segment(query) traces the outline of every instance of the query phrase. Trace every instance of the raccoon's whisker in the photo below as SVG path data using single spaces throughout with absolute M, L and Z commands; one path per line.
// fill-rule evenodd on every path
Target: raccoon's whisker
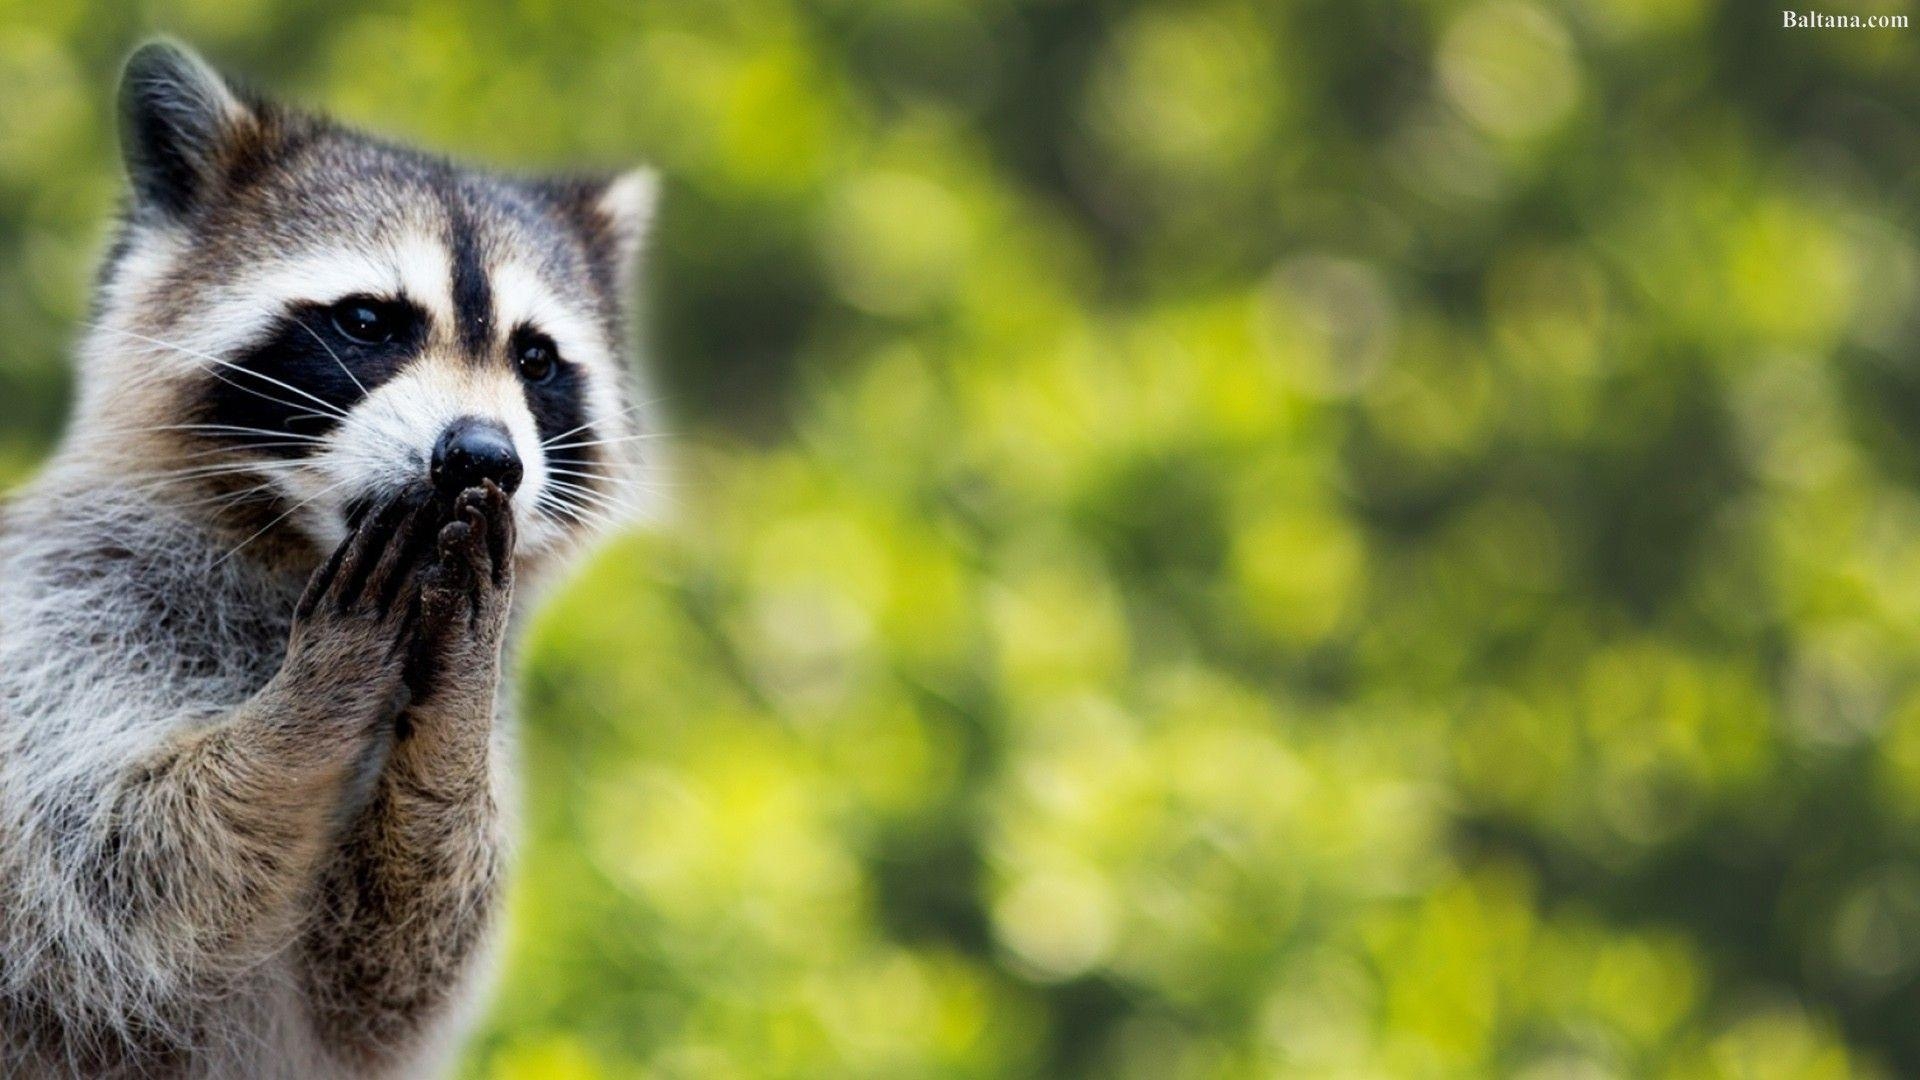
M 626 504 L 580 488 L 554 484 L 556 497 L 584 509 L 595 508 L 602 509 L 610 513 L 631 513 L 633 508 Z
M 352 371 L 337 354 L 326 341 L 304 322 L 296 320 L 297 324 L 322 347 L 353 383 L 364 398 L 369 392 Z
M 629 482 L 623 478 L 609 474 L 567 469 L 548 464 L 545 470 L 550 474 L 564 475 L 599 481 L 605 481 L 618 484 Z
M 303 442 L 280 440 L 271 440 L 217 446 L 181 455 L 186 459 L 201 458 L 272 449 L 306 449 L 311 445 Z
M 297 475 L 296 463 L 288 463 L 290 467 L 256 468 L 243 466 L 223 467 L 203 467 L 192 470 L 182 470 L 154 476 L 129 483 L 129 490 L 151 492 L 197 482 L 217 480 L 228 477 L 272 479 L 287 475 Z
M 219 468 L 259 468 L 264 469 L 297 468 L 309 464 L 306 459 L 261 458 L 242 461 L 235 461 L 188 467 L 180 470 L 166 469 L 157 469 L 144 474 L 150 476 L 168 475 L 178 472 L 194 472 Z
M 649 482 L 636 477 L 609 471 L 592 471 L 608 467 L 599 462 L 565 457 L 549 460 L 545 467 L 547 472 L 605 482 L 621 486 L 647 486 Z M 583 469 L 572 469 L 567 466 L 581 466 Z
M 214 563 L 209 569 L 217 569 L 240 552 L 243 548 L 297 512 L 321 498 L 351 482 L 350 478 L 338 481 L 322 489 L 311 496 L 296 503 L 243 540 Z
M 665 438 L 667 433 L 653 432 L 607 438 L 555 444 L 541 443 L 542 448 L 551 451 L 594 447 Z
M 217 364 L 295 393 L 321 407 L 330 418 L 346 419 L 345 411 L 309 392 L 265 374 L 251 370 L 223 358 L 171 342 L 115 327 L 95 323 L 98 329 L 126 336 L 158 346 L 172 349 L 184 355 Z M 216 372 L 216 376 L 243 391 L 291 408 L 306 408 L 270 396 L 221 376 Z
M 258 496 L 278 494 L 278 488 L 271 480 L 239 491 L 192 501 L 189 505 L 219 507 L 226 507 L 240 504 Z
M 216 378 L 240 391 L 289 409 L 306 410 L 295 414 L 294 418 L 313 416 L 330 420 L 344 417 L 330 414 L 313 413 L 308 406 L 286 400 L 243 385 L 231 378 L 217 371 L 211 371 Z
M 544 516 L 560 524 L 593 525 L 609 529 L 617 528 L 619 523 L 609 514 L 566 502 L 550 501 L 543 498 L 536 506 Z
M 233 425 L 213 424 L 182 424 L 180 425 L 164 425 L 148 428 L 139 429 L 140 433 L 166 431 L 188 431 L 255 435 L 317 443 L 327 441 L 322 437 L 284 430 L 277 430 Z
M 563 530 L 569 530 L 592 526 L 598 526 L 600 523 L 584 514 L 568 509 L 542 509 L 539 516 L 544 520 Z
M 619 524 L 608 515 L 602 513 L 582 512 L 568 514 L 576 524 L 590 526 L 604 530 L 611 531 L 619 529 Z
M 556 490 L 567 501 L 583 509 L 599 509 L 614 515 L 634 513 L 636 508 L 623 501 L 614 500 L 582 488 L 550 481 Z
M 223 492 L 212 496 L 188 500 L 170 501 L 174 505 L 185 507 L 194 507 L 213 504 L 233 497 L 234 493 Z M 126 490 L 135 493 L 145 495 L 160 491 L 176 481 L 160 481 L 151 483 L 132 485 Z
M 651 488 L 635 480 L 620 478 L 605 478 L 611 480 L 613 486 L 605 490 L 582 490 L 577 482 L 553 480 L 553 484 L 560 490 L 568 490 L 599 499 L 604 505 L 617 506 L 624 512 L 633 513 L 640 511 L 645 497 L 652 496 L 678 503 L 673 492 Z
M 595 419 L 544 440 L 541 444 L 544 448 L 559 440 L 586 430 L 598 423 L 603 423 L 607 421 L 621 419 L 641 409 L 657 403 L 663 399 L 656 397 L 627 406 L 608 417 Z
M 248 461 L 244 462 L 226 462 L 161 471 L 149 474 L 142 479 L 157 481 L 170 481 L 199 478 L 234 473 L 257 472 L 267 473 L 298 470 L 308 464 L 303 461 Z
M 252 500 L 277 497 L 279 493 L 273 481 L 267 482 L 242 489 L 236 492 L 222 493 L 202 498 L 189 500 L 176 504 L 183 507 L 204 508 L 211 510 L 224 510 Z
M 613 501 L 607 493 L 599 491 L 576 482 L 558 479 L 550 475 L 547 480 L 549 486 L 559 490 L 574 492 L 586 497 Z M 604 479 L 600 477 L 590 477 L 590 479 Z
M 609 513 L 621 512 L 623 508 L 586 497 L 580 493 L 562 492 L 556 492 L 556 498 L 568 504 L 584 510 L 603 510 Z
M 593 426 L 594 421 L 589 421 L 552 437 L 541 442 L 541 447 L 546 447 L 556 441 L 589 429 Z
M 264 441 L 231 441 L 217 444 L 185 456 L 191 457 L 208 456 L 225 453 L 239 453 L 267 447 L 282 448 L 308 448 L 325 444 L 327 440 L 321 437 L 289 431 L 216 424 L 178 424 L 145 426 L 117 426 L 109 429 L 118 434 L 143 435 L 174 431 L 221 435 L 248 436 Z
M 535 502 L 536 510 L 544 517 L 562 526 L 591 526 L 610 531 L 618 529 L 633 517 L 630 513 L 619 515 L 607 510 L 597 508 L 556 490 L 543 490 Z
M 563 517 L 576 521 L 583 521 L 584 518 L 577 509 L 565 503 L 555 500 L 544 493 L 535 500 L 535 509 L 543 515 L 551 519 L 558 520 Z
M 193 499 L 179 500 L 159 493 L 152 488 L 134 488 L 128 489 L 147 496 L 168 498 L 170 505 L 185 507 L 224 507 L 240 504 L 275 489 L 275 484 L 268 482 L 250 486 L 234 492 L 221 492 Z
M 146 493 L 196 481 L 217 480 L 225 477 L 266 476 L 263 482 L 235 491 L 217 492 L 209 496 L 181 501 L 174 505 L 188 507 L 225 507 L 239 504 L 262 495 L 279 493 L 278 479 L 284 475 L 296 474 L 308 462 L 296 461 L 270 461 L 264 462 L 229 463 L 222 465 L 197 467 L 165 473 L 129 486 L 130 490 Z
M 603 479 L 619 483 L 639 483 L 643 482 L 640 478 L 613 471 L 617 466 L 616 462 L 566 455 L 549 456 L 547 467 L 550 471 L 570 467 L 578 467 L 589 470 L 610 470 L 588 473 L 592 478 Z
M 217 356 L 169 341 L 112 326 L 95 323 L 92 327 L 172 350 L 187 356 L 221 365 L 300 395 L 329 411 L 329 415 L 344 418 L 345 413 L 336 406 L 300 388 Z M 231 384 L 244 391 L 256 392 L 247 387 Z M 278 402 L 293 407 L 291 403 Z
M 547 482 L 557 493 L 564 493 L 563 497 L 576 500 L 580 497 L 594 500 L 624 515 L 632 515 L 640 512 L 641 506 L 635 497 L 612 498 L 609 493 L 592 490 L 577 483 L 549 476 Z M 593 476 L 589 479 L 611 482 L 618 489 L 625 489 L 637 496 L 643 494 L 655 496 L 677 507 L 682 504 L 671 488 L 675 486 L 646 481 L 633 477 Z M 549 468 L 549 473 L 564 471 Z

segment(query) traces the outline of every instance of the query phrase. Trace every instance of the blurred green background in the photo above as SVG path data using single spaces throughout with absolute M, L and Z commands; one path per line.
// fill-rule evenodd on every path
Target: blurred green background
M 1778 6 L 1736 0 L 1349 2 L 971 0 L 334 0 L 0 1 L 0 478 L 28 475 L 56 436 L 71 385 L 65 361 L 119 185 L 109 105 L 117 61 L 147 31 L 181 34 L 231 70 L 380 130 L 507 166 L 657 162 L 670 181 L 651 277 L 660 388 L 677 434 L 673 521 L 614 543 L 552 607 L 530 645 L 526 682 L 527 838 L 500 995 L 463 1061 L 468 1077 L 1828 1077 L 1920 1071 L 1920 30 L 1782 31 Z M 1911 11 L 1831 0 L 1823 12 Z

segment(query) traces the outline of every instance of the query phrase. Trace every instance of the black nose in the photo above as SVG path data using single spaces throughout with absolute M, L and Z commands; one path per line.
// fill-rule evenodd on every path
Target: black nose
M 517 489 L 523 476 L 523 466 L 508 432 L 499 423 L 473 418 L 463 418 L 452 423 L 438 440 L 434 448 L 431 465 L 432 480 L 437 489 L 446 495 L 454 495 L 491 479 L 510 495 Z

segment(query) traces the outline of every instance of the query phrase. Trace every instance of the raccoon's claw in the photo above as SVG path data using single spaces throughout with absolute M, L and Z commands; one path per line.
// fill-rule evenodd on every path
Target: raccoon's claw
M 416 544 L 415 536 L 430 518 L 425 501 L 417 497 L 401 497 L 390 501 L 363 515 L 347 538 L 313 576 L 296 608 L 296 622 L 307 622 L 322 613 L 381 616 L 389 614 L 406 575 L 408 549 Z
M 433 559 L 422 570 L 415 645 L 408 664 L 408 681 L 418 699 L 425 700 L 443 672 L 453 669 L 478 668 L 495 661 L 510 594 L 513 535 L 510 505 L 504 492 L 490 483 L 464 491 L 455 501 L 449 520 L 438 528 Z
M 473 538 L 479 546 L 470 552 L 470 561 L 478 576 L 491 582 L 496 589 L 506 588 L 511 576 L 511 561 L 515 540 L 514 521 L 508 494 L 490 479 L 480 486 L 464 490 L 456 501 L 453 521 L 466 523 L 473 532 Z
M 397 499 L 398 519 L 391 528 L 377 560 L 367 570 L 356 598 L 381 615 L 392 614 L 402 595 L 415 580 L 420 561 L 434 535 L 435 515 L 428 499 L 422 495 Z
M 456 518 L 442 527 L 438 535 L 437 554 L 430 585 L 438 592 L 464 596 L 470 607 L 477 607 L 480 599 L 478 590 L 489 577 L 483 572 L 484 548 L 483 534 L 471 519 L 471 511 L 458 512 Z
M 383 612 L 391 612 L 404 596 L 407 603 L 411 603 L 418 588 L 420 574 L 436 534 L 438 518 L 430 499 L 420 498 L 402 521 L 366 588 Z
M 423 497 L 401 497 L 374 508 L 357 519 L 349 536 L 313 575 L 296 608 L 284 673 L 289 679 L 323 679 L 342 700 L 361 700 L 375 718 L 390 718 L 407 700 L 403 679 L 409 605 L 398 602 L 414 572 L 423 539 L 431 541 L 436 515 Z M 341 715 L 360 715 L 350 708 Z

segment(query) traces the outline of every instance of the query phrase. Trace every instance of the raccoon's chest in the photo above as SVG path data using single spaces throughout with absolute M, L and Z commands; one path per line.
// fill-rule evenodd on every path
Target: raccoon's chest
M 290 614 L 264 601 L 256 606 L 206 605 L 190 601 L 183 606 L 160 613 L 153 624 L 154 643 L 153 660 L 156 670 L 150 672 L 190 694 L 196 688 L 213 699 L 251 696 L 275 674 L 283 658 L 290 627 Z
M 273 676 L 283 659 L 296 597 L 291 588 L 157 562 L 130 565 L 116 587 L 103 590 L 96 596 L 104 654 L 95 658 L 101 664 L 178 701 L 234 704 L 255 692 Z
M 144 537 L 130 529 L 110 529 L 88 522 L 89 527 L 46 531 L 59 539 L 0 561 L 0 566 L 15 572 L 0 587 L 14 617 L 0 623 L 0 658 L 13 662 L 0 665 L 0 698 L 19 698 L 27 716 L 44 711 L 50 696 L 68 700 L 74 708 L 112 714 L 135 708 L 162 716 L 182 707 L 229 707 L 252 695 L 274 675 L 283 659 L 298 586 L 231 563 L 215 567 L 203 553 L 183 549 L 176 535 Z

